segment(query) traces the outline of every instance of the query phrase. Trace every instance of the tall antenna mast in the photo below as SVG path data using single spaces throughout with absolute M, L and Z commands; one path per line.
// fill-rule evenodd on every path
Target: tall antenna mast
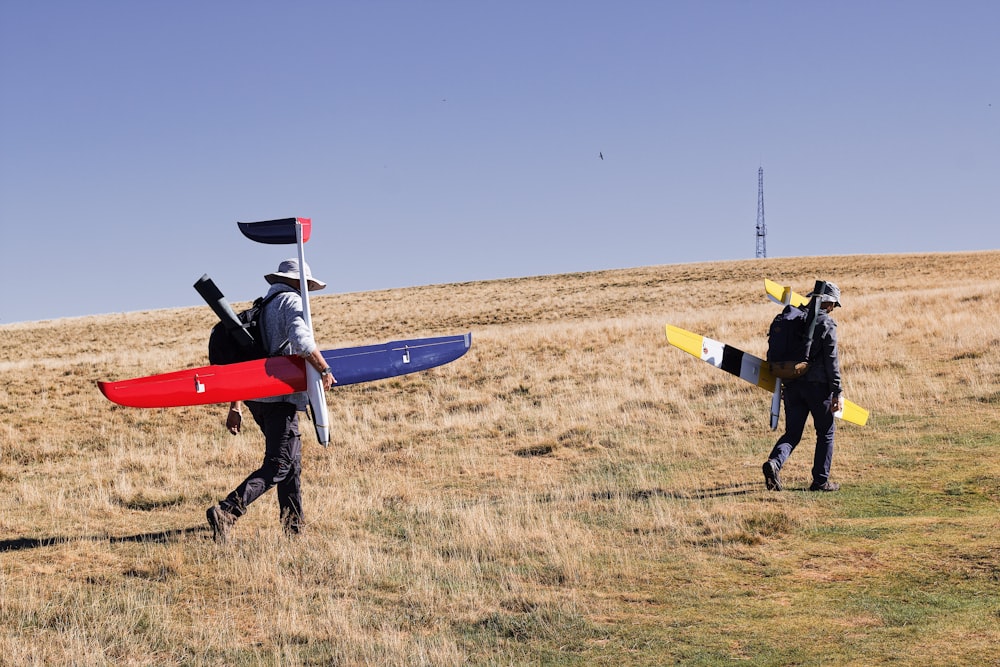
M 763 169 L 761 165 L 758 172 L 758 201 L 756 231 L 756 258 L 767 258 L 766 245 L 766 230 L 764 210 L 763 177 Z

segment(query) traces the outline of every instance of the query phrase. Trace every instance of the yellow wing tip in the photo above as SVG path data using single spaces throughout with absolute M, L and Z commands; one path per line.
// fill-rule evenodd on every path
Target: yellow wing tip
M 703 344 L 703 338 L 702 336 L 667 323 L 666 328 L 666 334 L 668 343 L 692 355 L 700 358 Z
M 845 401 L 844 407 L 841 416 L 842 420 L 861 426 L 866 426 L 869 416 L 869 411 L 866 409 L 850 401 Z

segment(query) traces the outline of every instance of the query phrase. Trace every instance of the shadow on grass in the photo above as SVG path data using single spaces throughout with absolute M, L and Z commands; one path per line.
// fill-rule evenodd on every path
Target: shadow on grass
M 594 501 L 603 501 L 625 499 L 638 502 L 659 498 L 678 500 L 699 500 L 724 497 L 737 497 L 749 495 L 763 491 L 763 484 L 752 482 L 744 482 L 730 485 L 723 485 L 688 491 L 677 491 L 661 488 L 621 490 L 610 489 L 591 492 L 588 497 Z M 537 501 L 543 503 L 554 502 L 565 499 L 554 494 L 544 494 L 537 497 Z
M 125 536 L 63 537 L 31 538 L 20 538 L 0 541 L 0 553 L 12 552 L 40 548 L 84 540 L 99 541 L 107 541 L 112 544 L 129 543 L 167 543 L 192 534 L 210 531 L 207 524 L 193 527 Z
M 618 498 L 625 497 L 635 501 L 648 500 L 652 498 L 664 498 L 682 500 L 697 500 L 724 497 L 738 497 L 762 491 L 762 485 L 758 483 L 743 482 L 729 485 L 722 485 L 689 491 L 674 491 L 661 488 L 631 490 L 627 491 L 614 491 L 610 490 L 591 493 L 592 500 L 612 500 Z

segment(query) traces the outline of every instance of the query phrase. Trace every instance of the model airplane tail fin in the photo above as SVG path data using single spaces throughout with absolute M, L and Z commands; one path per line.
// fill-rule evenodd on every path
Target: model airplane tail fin
M 280 219 L 256 222 L 238 222 L 239 229 L 246 237 L 258 243 L 271 244 L 297 244 L 296 222 L 302 227 L 302 243 L 308 242 L 311 234 L 311 218 L 286 218 Z
M 781 305 L 791 305 L 797 307 L 801 307 L 809 302 L 807 298 L 793 291 L 790 287 L 782 285 L 769 279 L 765 279 L 765 290 L 770 300 Z

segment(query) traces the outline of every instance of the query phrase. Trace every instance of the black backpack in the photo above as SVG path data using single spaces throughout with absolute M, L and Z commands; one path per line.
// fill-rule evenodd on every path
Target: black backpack
M 277 292 L 265 298 L 259 296 L 249 308 L 237 314 L 242 328 L 249 336 L 249 343 L 246 336 L 237 337 L 221 322 L 217 323 L 211 331 L 208 344 L 209 363 L 213 365 L 223 365 L 264 358 L 269 356 L 264 346 L 260 328 L 260 323 L 264 306 L 282 292 Z M 287 345 L 287 340 L 282 346 Z
M 788 305 L 773 319 L 768 331 L 768 347 L 766 360 L 773 376 L 786 380 L 795 379 L 802 376 L 809 368 L 809 356 L 815 324 L 815 317 L 811 317 L 811 309 L 805 308 L 801 309 Z

